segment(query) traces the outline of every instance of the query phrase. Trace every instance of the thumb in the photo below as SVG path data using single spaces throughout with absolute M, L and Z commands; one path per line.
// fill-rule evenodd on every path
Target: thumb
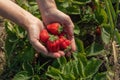
M 69 19 L 63 23 L 64 29 L 69 38 L 72 39 L 74 35 L 74 25 L 71 20 L 72 19 Z
M 48 53 L 47 48 L 46 50 L 45 46 L 42 45 L 39 41 L 40 40 L 34 40 L 30 41 L 30 42 L 35 49 L 36 50 L 39 52 L 43 53 L 43 54 L 47 55 Z

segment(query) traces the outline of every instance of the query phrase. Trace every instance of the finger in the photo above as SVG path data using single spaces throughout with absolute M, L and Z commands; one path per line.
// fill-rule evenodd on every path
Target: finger
M 47 57 L 48 56 L 53 58 L 57 58 L 61 57 L 61 54 L 59 52 L 55 52 L 53 53 L 48 53 Z
M 44 48 L 46 47 L 42 45 L 39 41 L 40 40 L 35 40 L 37 39 L 30 41 L 30 42 L 37 51 L 42 53 L 46 55 L 48 54 L 48 52 L 46 48 Z
M 65 29 L 64 29 L 68 36 L 68 37 L 72 38 L 74 35 L 74 30 L 73 32 L 74 26 L 74 25 L 70 18 L 68 18 L 70 17 L 66 18 L 63 24 L 63 25 Z
M 53 58 L 58 58 L 65 55 L 66 54 L 62 51 L 57 51 L 59 52 L 50 53 L 49 52 L 47 56 L 49 56 Z
M 58 51 L 61 56 L 64 56 L 66 54 L 62 51 Z
M 64 55 L 64 52 L 60 51 L 59 52 L 49 53 L 45 47 L 37 41 L 36 42 L 35 41 L 33 45 L 32 43 L 33 46 L 37 51 L 42 53 L 47 56 L 54 58 L 58 58 Z
M 76 51 L 77 48 L 76 45 L 74 37 L 71 39 L 71 48 L 73 52 Z

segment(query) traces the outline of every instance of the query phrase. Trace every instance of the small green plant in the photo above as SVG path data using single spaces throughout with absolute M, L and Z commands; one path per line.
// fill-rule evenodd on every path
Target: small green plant
M 92 58 L 88 60 L 84 54 L 82 53 L 74 53 L 74 59 L 71 59 L 68 63 L 67 60 L 64 58 L 66 57 L 64 57 L 57 59 L 57 60 L 54 64 L 53 66 L 49 66 L 46 75 L 52 78 L 52 79 L 59 80 L 64 80 L 62 79 L 66 80 L 70 79 L 68 80 L 77 80 L 75 79 L 80 80 L 93 80 L 91 79 L 97 80 L 97 78 L 98 76 L 100 80 L 102 79 L 106 80 L 107 78 L 106 79 L 106 75 L 105 73 L 101 72 L 103 73 L 99 73 L 99 67 L 101 66 L 102 62 L 102 61 L 95 58 Z M 98 75 L 103 75 L 104 74 L 104 76 L 100 76 Z M 55 64 L 55 68 L 54 66 Z

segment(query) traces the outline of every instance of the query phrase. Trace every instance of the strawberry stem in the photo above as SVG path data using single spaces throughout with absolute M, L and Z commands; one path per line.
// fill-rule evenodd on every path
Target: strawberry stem
M 60 24 L 58 31 L 58 33 L 61 33 L 63 30 L 63 28 Z

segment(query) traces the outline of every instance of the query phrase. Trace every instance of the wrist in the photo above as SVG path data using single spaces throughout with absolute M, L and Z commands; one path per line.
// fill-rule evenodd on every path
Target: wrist
M 32 27 L 40 22 L 40 20 L 32 15 L 27 15 L 23 21 L 22 20 L 23 24 L 21 24 L 26 31 L 27 29 L 27 31 Z
M 25 10 L 20 7 L 16 4 L 9 0 L 0 0 L 0 4 L 1 2 L 0 7 L 0 15 L 16 23 L 17 24 L 18 24 L 24 28 L 27 29 L 30 27 L 28 26 L 32 24 L 36 21 L 37 21 L 36 17 L 35 17 L 31 14 Z
M 38 4 L 38 6 L 42 15 L 47 12 L 51 9 L 56 9 L 57 8 L 54 0 L 36 0 Z

